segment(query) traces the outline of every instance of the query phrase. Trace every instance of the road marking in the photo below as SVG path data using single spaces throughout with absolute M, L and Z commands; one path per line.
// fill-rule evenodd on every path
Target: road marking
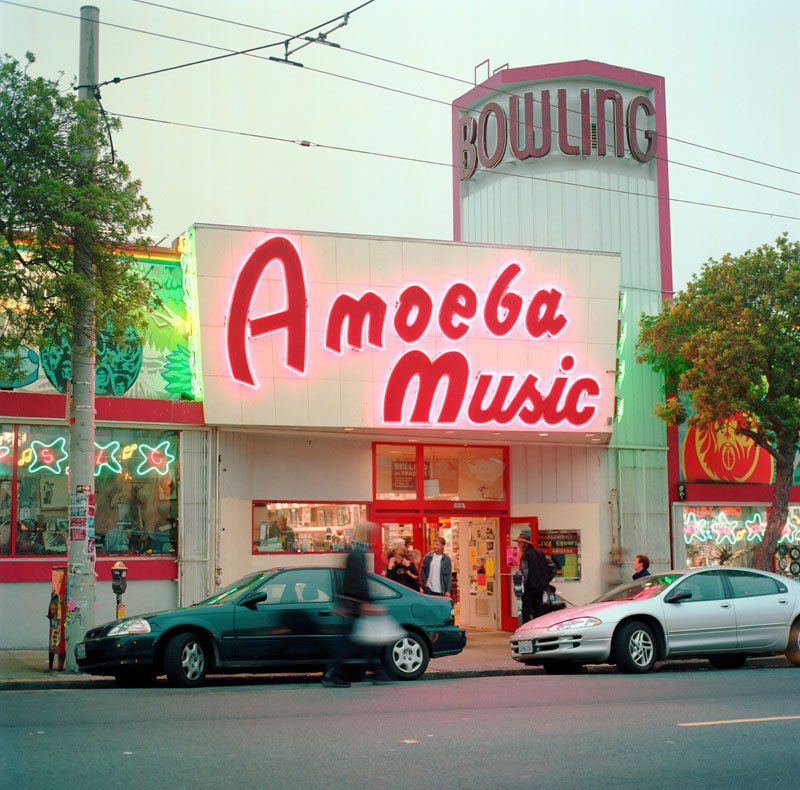
M 747 723 L 763 722 L 787 720 L 796 720 L 800 719 L 800 715 L 790 715 L 786 716 L 780 716 L 756 718 L 746 718 L 740 719 L 697 722 L 678 723 L 677 726 L 686 727 L 711 726 Z

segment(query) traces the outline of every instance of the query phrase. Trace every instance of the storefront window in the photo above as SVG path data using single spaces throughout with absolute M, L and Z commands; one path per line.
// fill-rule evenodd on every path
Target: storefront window
M 417 499 L 417 479 L 416 446 L 412 446 L 388 444 L 380 444 L 375 446 L 375 470 L 376 496 L 377 500 L 392 500 L 397 501 Z
M 65 428 L 50 426 L 20 426 L 19 431 L 16 466 L 17 484 L 15 555 L 62 554 L 67 552 L 69 498 L 67 473 L 68 461 L 68 434 Z
M 767 522 L 767 508 L 763 505 L 703 505 L 675 505 L 678 544 L 685 550 L 686 565 L 690 567 L 712 565 L 734 565 L 753 568 L 755 552 L 763 537 Z M 800 506 L 790 506 L 787 520 L 778 543 L 775 560 L 776 572 L 795 578 L 800 578 Z
M 292 552 L 335 552 L 348 550 L 356 525 L 367 521 L 367 504 L 335 503 L 296 503 L 255 501 L 253 505 L 253 554 Z
M 12 480 L 13 466 L 14 432 L 12 426 L 2 425 L 0 431 L 0 555 L 10 555 L 12 539 Z
M 178 472 L 178 433 L 173 431 L 153 431 L 102 428 L 95 432 L 95 546 L 98 554 L 174 554 L 176 550 L 178 516 L 176 483 Z M 68 453 L 68 433 L 65 428 L 50 426 L 20 426 L 17 446 L 10 469 L 6 469 L 0 456 L 0 493 L 2 553 L 19 556 L 67 553 L 69 524 Z M 16 470 L 16 514 L 12 510 L 13 466 Z M 4 431 L 3 443 L 13 448 L 13 430 Z
M 423 451 L 424 463 L 424 500 L 483 501 L 502 501 L 506 499 L 505 482 L 506 465 L 503 448 L 491 447 L 425 446 Z

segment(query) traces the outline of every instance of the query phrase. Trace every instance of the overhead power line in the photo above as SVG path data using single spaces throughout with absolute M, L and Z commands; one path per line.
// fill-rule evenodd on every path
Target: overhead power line
M 294 139 L 241 130 L 235 130 L 177 121 L 120 113 L 112 113 L 120 118 L 249 138 L 291 144 L 307 148 L 314 148 L 386 159 L 448 168 L 452 170 L 456 165 L 439 161 L 369 150 Z M 559 186 L 593 190 L 626 195 L 654 200 L 666 200 L 673 203 L 703 207 L 791 220 L 800 222 L 800 216 L 787 215 L 774 212 L 756 210 L 707 202 L 634 192 L 627 190 L 596 185 L 581 184 L 544 177 L 504 171 L 496 168 L 491 172 L 523 179 L 537 181 Z
M 306 34 L 346 17 L 375 0 L 369 0 L 354 9 L 306 31 L 269 44 L 242 50 L 231 50 L 220 46 L 112 23 L 100 23 L 111 27 L 223 51 L 225 54 L 150 71 L 111 79 L 95 87 L 102 87 L 108 84 L 117 84 L 124 81 L 158 74 L 240 55 L 246 55 L 265 60 L 302 65 L 288 60 L 288 42 L 304 38 Z M 320 69 L 304 67 L 308 71 L 405 96 L 451 107 L 451 102 Z M 654 158 L 677 166 L 800 197 L 800 192 L 667 158 L 656 154 Z M 235 25 L 286 36 L 278 31 L 223 18 L 177 8 L 148 0 L 132 0 L 139 3 Z M 461 83 L 474 87 L 472 83 L 465 80 L 385 58 L 337 46 L 339 49 Z M 797 171 L 673 137 L 664 136 L 668 139 L 761 165 L 799 174 Z M 261 50 L 283 45 L 287 53 L 284 58 L 264 57 L 255 53 Z M 0 0 L 3 3 L 77 19 L 75 15 L 43 9 L 10 0 Z M 306 39 L 298 48 L 314 43 L 329 43 L 323 38 Z M 494 92 L 512 96 L 519 96 L 513 92 L 495 88 Z M 567 132 L 568 139 L 579 140 L 580 136 Z M 580 113 L 568 107 L 569 112 Z
M 473 88 L 476 84 L 462 78 L 370 53 L 341 46 L 341 51 L 382 62 L 387 64 L 452 81 Z M 137 3 L 227 24 L 283 36 L 288 34 L 277 31 L 227 18 L 210 15 L 195 11 L 179 8 L 150 0 L 132 0 Z M 800 171 L 716 148 L 697 143 L 669 135 L 664 135 L 666 139 L 703 150 L 738 159 L 762 166 L 779 170 L 800 176 Z M 499 88 L 492 88 L 495 92 L 511 96 L 519 96 L 519 94 Z M 568 112 L 579 113 L 579 111 L 569 108 Z M 712 173 L 716 171 L 705 171 Z

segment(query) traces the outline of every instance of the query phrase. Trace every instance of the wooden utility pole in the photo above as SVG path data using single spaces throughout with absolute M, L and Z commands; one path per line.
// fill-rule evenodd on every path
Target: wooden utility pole
M 95 306 L 92 298 L 80 305 L 72 335 L 72 376 L 69 436 L 69 489 L 70 495 L 66 643 L 66 671 L 78 671 L 75 655 L 75 647 L 93 625 L 95 592 L 94 485 L 95 387 Z M 82 6 L 81 13 L 79 60 L 79 100 L 92 101 L 99 71 L 99 9 L 93 6 Z M 94 269 L 91 240 L 82 233 L 76 233 L 74 255 L 75 271 L 87 281 L 88 291 L 93 287 Z M 95 152 L 88 146 L 81 154 L 87 170 L 91 170 Z

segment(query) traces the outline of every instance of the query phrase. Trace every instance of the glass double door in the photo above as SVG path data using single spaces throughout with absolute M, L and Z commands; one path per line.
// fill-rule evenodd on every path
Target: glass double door
M 449 556 L 452 566 L 452 594 L 455 604 L 456 622 L 463 627 L 494 629 L 501 628 L 501 551 L 500 518 L 495 516 L 454 516 L 412 516 L 384 517 L 379 519 L 381 542 L 380 556 L 375 557 L 376 572 L 380 573 L 386 566 L 390 550 L 410 539 L 411 548 L 420 551 L 420 559 L 433 548 L 434 539 L 439 535 L 445 539 L 445 553 Z

